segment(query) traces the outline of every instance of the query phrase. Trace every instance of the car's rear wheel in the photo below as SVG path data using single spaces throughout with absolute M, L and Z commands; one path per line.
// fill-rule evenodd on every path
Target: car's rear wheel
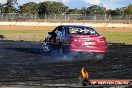
M 95 54 L 96 61 L 97 60 L 103 60 L 105 58 L 105 54 Z

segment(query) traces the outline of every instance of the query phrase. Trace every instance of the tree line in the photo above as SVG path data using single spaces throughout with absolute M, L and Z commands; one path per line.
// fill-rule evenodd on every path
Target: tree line
M 104 7 L 99 6 L 95 5 L 91 6 L 86 8 L 87 7 L 83 7 L 80 9 L 74 8 L 76 9 L 72 9 L 67 6 L 66 6 L 61 2 L 51 1 L 47 1 L 38 3 L 34 2 L 29 2 L 19 6 L 18 7 L 17 0 L 7 0 L 7 3 L 5 4 L 1 4 L 0 2 L 0 13 L 14 13 L 29 14 L 37 14 L 41 15 L 46 14 L 78 14 L 93 15 L 97 14 L 98 15 L 105 15 L 105 14 L 113 16 L 124 16 L 128 15 L 128 16 L 132 15 L 132 5 L 128 5 L 127 7 L 116 8 L 115 10 L 111 10 L 111 9 L 108 10 Z

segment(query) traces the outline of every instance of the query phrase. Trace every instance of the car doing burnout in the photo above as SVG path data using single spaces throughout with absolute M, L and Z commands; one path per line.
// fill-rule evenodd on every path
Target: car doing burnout
M 69 25 L 61 25 L 57 27 L 51 32 L 49 32 L 47 37 L 46 37 L 42 46 L 44 51 L 47 52 L 53 53 L 51 52 L 55 50 L 59 50 L 58 52 L 60 51 L 65 54 L 72 53 L 77 53 L 75 52 L 79 53 L 84 54 L 82 53 L 89 54 L 94 54 L 92 55 L 98 58 L 96 59 L 103 59 L 105 54 L 106 54 L 107 50 L 107 43 L 106 38 L 100 35 L 92 28 L 85 26 Z

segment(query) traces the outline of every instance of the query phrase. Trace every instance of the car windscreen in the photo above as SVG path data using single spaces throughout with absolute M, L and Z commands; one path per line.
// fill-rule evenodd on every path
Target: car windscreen
M 69 34 L 74 34 L 87 35 L 95 35 L 99 36 L 99 35 L 93 28 L 85 27 L 69 27 Z

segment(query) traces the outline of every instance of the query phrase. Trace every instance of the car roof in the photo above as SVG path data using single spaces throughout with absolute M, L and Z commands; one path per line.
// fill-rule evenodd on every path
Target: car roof
M 76 27 L 85 28 L 88 27 L 86 28 L 91 28 L 91 27 L 79 25 L 61 25 L 59 26 L 70 27 Z

